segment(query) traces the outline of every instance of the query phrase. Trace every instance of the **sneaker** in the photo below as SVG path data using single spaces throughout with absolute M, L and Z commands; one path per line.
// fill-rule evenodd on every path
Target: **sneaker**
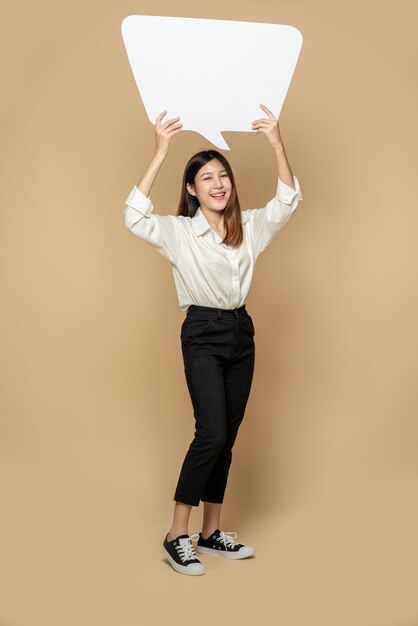
M 216 529 L 207 539 L 203 539 L 202 533 L 198 533 L 199 537 L 197 544 L 197 552 L 202 553 L 215 554 L 233 559 L 240 559 L 252 556 L 255 552 L 253 548 L 234 541 L 234 538 L 237 536 L 235 532 L 224 532 L 218 529 Z
M 200 575 L 205 573 L 205 567 L 197 557 L 195 553 L 192 541 L 197 539 L 200 536 L 197 534 L 190 536 L 187 534 L 183 534 L 170 541 L 167 539 L 168 532 L 164 539 L 162 549 L 162 553 L 169 561 L 172 566 L 177 572 L 189 575 Z

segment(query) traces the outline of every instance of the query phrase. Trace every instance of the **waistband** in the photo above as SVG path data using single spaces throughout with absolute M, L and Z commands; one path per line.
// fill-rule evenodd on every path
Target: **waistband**
M 210 307 L 198 305 L 190 305 L 187 310 L 187 316 L 204 316 L 218 318 L 231 319 L 240 317 L 244 316 L 248 314 L 245 303 L 243 305 L 237 308 L 233 309 L 225 309 L 214 307 Z

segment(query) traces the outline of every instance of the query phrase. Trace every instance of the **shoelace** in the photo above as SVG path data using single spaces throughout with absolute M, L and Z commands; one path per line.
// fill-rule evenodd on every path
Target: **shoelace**
M 236 542 L 232 539 L 237 537 L 237 533 L 235 532 L 228 532 L 220 531 L 220 536 L 218 540 L 225 545 L 227 551 L 229 547 L 233 548 L 239 542 Z
M 178 553 L 179 553 L 180 557 L 183 562 L 192 558 L 197 558 L 192 541 L 199 539 L 199 534 L 195 533 L 189 537 L 184 537 L 179 539 L 179 545 L 175 547 Z

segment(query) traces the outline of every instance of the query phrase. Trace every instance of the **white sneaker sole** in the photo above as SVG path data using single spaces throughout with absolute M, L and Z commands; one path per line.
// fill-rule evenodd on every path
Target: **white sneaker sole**
M 207 573 L 203 564 L 195 563 L 187 566 L 183 566 L 175 562 L 174 560 L 164 546 L 162 548 L 162 553 L 169 561 L 172 566 L 177 572 L 188 575 L 201 575 Z
M 247 546 L 243 548 L 238 552 L 226 551 L 218 550 L 197 545 L 195 551 L 201 553 L 210 554 L 227 558 L 234 559 L 242 559 L 254 555 L 255 552 L 253 548 Z

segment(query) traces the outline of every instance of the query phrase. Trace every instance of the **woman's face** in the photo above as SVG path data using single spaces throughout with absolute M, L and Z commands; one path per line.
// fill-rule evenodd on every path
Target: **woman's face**
M 195 179 L 195 185 L 186 184 L 188 191 L 198 199 L 201 208 L 207 209 L 211 211 L 221 211 L 225 209 L 229 200 L 232 189 L 232 183 L 223 165 L 218 159 L 214 158 L 201 168 L 197 173 Z

